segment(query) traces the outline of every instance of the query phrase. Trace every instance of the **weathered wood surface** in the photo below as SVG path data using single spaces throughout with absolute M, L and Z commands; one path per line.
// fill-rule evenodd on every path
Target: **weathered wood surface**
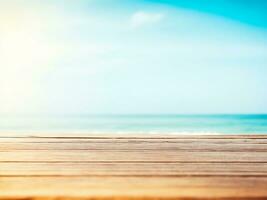
M 0 199 L 107 199 L 219 199 L 267 199 L 267 135 L 213 136 L 103 136 L 56 136 L 39 137 L 27 136 L 0 136 Z

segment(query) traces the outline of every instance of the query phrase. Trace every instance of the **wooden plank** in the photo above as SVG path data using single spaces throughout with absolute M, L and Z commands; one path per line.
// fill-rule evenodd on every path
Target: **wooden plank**
M 99 199 L 103 198 L 112 199 L 166 199 L 170 198 L 177 199 L 202 199 L 206 200 L 215 199 L 267 199 L 267 136 L 258 135 L 250 136 L 159 136 L 154 137 L 148 136 L 96 136 L 76 137 L 70 136 L 56 137 L 52 136 L 44 137 L 12 137 L 8 136 L 0 138 L 0 199 Z
M 216 199 L 237 199 L 241 198 L 246 199 L 254 198 L 263 199 L 267 198 L 267 178 L 239 177 L 176 177 L 172 178 L 160 177 L 146 177 L 142 178 L 138 177 L 83 177 L 0 177 L 0 199 L 37 199 L 41 198 L 58 199 L 69 199 L 73 198 L 96 199 L 106 198 L 113 199 L 127 199 L 131 198 L 150 199 L 172 198 L 179 199 L 201 199 L 205 200 Z
M 71 176 L 95 176 L 93 175 L 102 176 L 256 176 L 267 177 L 267 163 L 263 163 L 259 164 L 255 163 L 184 163 L 74 163 L 76 162 L 68 163 L 24 163 L 13 162 L 9 163 L 0 163 L 0 176 Z
M 226 151 L 234 152 L 236 151 L 241 152 L 245 151 L 250 152 L 267 152 L 267 144 L 235 143 L 233 147 L 232 143 L 220 144 L 209 142 L 180 143 L 176 142 L 127 142 L 129 143 L 123 142 L 119 142 L 117 141 L 113 143 L 111 142 L 86 142 L 80 143 L 75 142 L 68 141 L 70 142 L 61 143 L 60 141 L 56 143 L 40 143 L 36 144 L 35 142 L 31 143 L 16 142 L 10 143 L 0 143 L 0 151 L 10 151 L 17 150 L 15 151 L 24 150 L 56 150 L 60 151 L 69 150 L 126 150 L 161 150 L 186 151 L 217 151 L 228 152 Z
M 66 161 L 78 162 L 103 161 L 112 161 L 116 162 L 121 161 L 150 162 L 193 162 L 267 162 L 267 156 L 266 152 L 201 152 L 182 152 L 178 151 L 158 150 L 143 150 L 129 151 L 127 150 L 123 151 L 111 150 L 107 151 L 103 150 L 79 150 L 73 151 L 69 150 L 63 151 L 50 150 L 34 151 L 21 150 L 19 151 L 0 151 L 0 162 L 5 162 L 10 161 L 14 162 L 16 161 L 23 162 L 21 161 L 34 162 L 39 161 L 46 162 L 53 161 L 51 162 Z

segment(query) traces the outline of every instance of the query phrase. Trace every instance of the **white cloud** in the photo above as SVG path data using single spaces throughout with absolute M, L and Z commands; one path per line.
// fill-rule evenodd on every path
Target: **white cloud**
M 164 17 L 164 14 L 160 13 L 152 13 L 141 11 L 137 11 L 139 12 L 134 13 L 131 18 L 131 27 L 134 28 L 138 28 L 146 25 L 153 24 L 160 22 Z

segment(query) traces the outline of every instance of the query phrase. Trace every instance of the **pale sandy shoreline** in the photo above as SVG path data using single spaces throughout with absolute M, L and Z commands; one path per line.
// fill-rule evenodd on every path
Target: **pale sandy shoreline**
M 154 133 L 148 132 L 94 132 L 51 132 L 47 131 L 41 132 L 27 132 L 23 131 L 25 132 L 0 132 L 0 137 L 35 137 L 40 138 L 44 137 L 59 138 L 68 138 L 79 137 L 84 138 L 82 137 L 96 138 L 109 137 L 118 138 L 122 137 L 133 138 L 151 138 L 155 137 L 155 138 L 159 137 L 164 138 L 164 137 L 169 138 L 185 138 L 189 137 L 194 136 L 197 138 L 221 138 L 222 136 L 226 138 L 233 138 L 240 137 L 249 138 L 253 137 L 260 138 L 267 135 L 267 133 L 212 133 L 214 132 L 206 133 L 200 132 L 196 133 L 188 132 L 152 132 Z

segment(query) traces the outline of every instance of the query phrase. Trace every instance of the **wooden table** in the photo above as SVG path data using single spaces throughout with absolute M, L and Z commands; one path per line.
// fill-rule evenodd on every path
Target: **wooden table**
M 267 199 L 267 135 L 211 136 L 120 136 L 116 135 L 104 136 L 91 135 L 85 136 L 67 136 L 63 137 L 49 136 L 45 137 L 21 136 L 12 136 L 0 137 L 0 199 L 87 199 L 200 199 Z

